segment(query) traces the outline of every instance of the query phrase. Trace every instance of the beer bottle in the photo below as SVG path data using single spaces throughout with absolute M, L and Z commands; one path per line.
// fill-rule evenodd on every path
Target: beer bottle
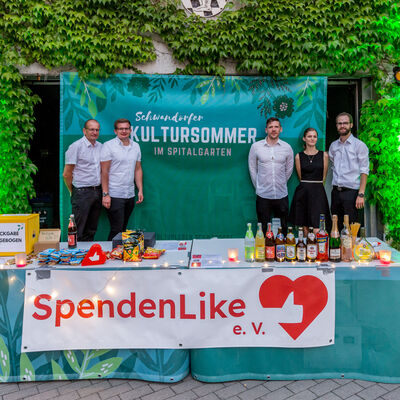
M 265 255 L 266 261 L 267 261 L 271 262 L 275 260 L 275 243 L 274 236 L 272 230 L 271 223 L 268 223 L 268 229 L 266 233 L 265 244 Z
M 324 214 L 320 214 L 320 221 L 319 230 L 316 235 L 317 247 L 318 247 L 317 258 L 318 261 L 328 261 L 329 257 L 328 244 L 329 246 L 329 236 L 325 229 L 325 216 Z
M 315 235 L 313 231 L 313 227 L 309 227 L 309 232 L 307 238 L 307 261 L 315 262 L 317 255 L 317 245 Z
M 264 235 L 262 229 L 262 224 L 258 222 L 258 228 L 255 239 L 255 259 L 257 262 L 261 262 L 265 261 L 265 240 Z
M 347 262 L 352 260 L 352 238 L 350 232 L 349 219 L 349 215 L 344 215 L 344 224 L 343 228 L 341 232 L 341 260 Z
M 330 237 L 329 242 L 329 260 L 333 262 L 339 262 L 341 259 L 341 244 L 340 235 L 338 229 L 338 224 L 337 226 L 338 219 L 337 215 L 333 215 L 332 218 L 332 228 Z
M 68 230 L 68 248 L 76 248 L 77 246 L 77 227 L 75 221 L 74 214 L 71 214 L 69 219 Z
M 298 238 L 298 242 L 296 248 L 296 252 L 297 260 L 300 262 L 305 262 L 306 260 L 307 251 L 306 250 L 306 246 L 304 243 L 304 234 L 303 229 L 301 226 L 299 229 Z
M 295 261 L 296 259 L 296 242 L 295 237 L 292 231 L 292 227 L 288 227 L 288 233 L 286 239 L 286 260 L 289 261 Z
M 281 262 L 285 261 L 285 238 L 282 232 L 282 227 L 279 227 L 275 242 L 276 246 L 276 251 L 275 249 L 276 257 L 276 261 Z

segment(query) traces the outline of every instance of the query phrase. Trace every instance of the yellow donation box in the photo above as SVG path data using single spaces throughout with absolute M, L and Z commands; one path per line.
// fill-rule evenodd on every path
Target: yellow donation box
M 0 214 L 0 256 L 7 256 L 14 255 L 18 253 L 25 253 L 29 254 L 33 251 L 34 245 L 37 241 L 39 236 L 39 214 Z

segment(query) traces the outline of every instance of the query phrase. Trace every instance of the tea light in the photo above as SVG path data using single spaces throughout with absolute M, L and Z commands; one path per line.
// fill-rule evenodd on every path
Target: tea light
M 228 260 L 234 262 L 238 261 L 238 248 L 229 248 L 228 251 Z
M 389 250 L 380 250 L 379 252 L 379 256 L 381 264 L 385 265 L 389 265 L 391 261 L 391 251 Z
M 26 253 L 19 253 L 15 255 L 15 263 L 17 267 L 25 267 L 27 264 L 27 257 Z

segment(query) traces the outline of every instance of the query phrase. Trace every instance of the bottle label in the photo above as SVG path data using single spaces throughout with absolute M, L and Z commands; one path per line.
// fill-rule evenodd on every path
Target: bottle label
M 256 247 L 256 259 L 259 260 L 264 260 L 265 258 L 265 251 L 264 246 L 260 246 Z
M 279 259 L 284 259 L 285 257 L 285 245 L 281 244 L 280 245 L 276 245 L 276 257 Z
M 75 246 L 76 244 L 76 238 L 77 238 L 76 234 L 68 234 L 68 246 Z
M 317 245 L 313 244 L 309 244 L 308 246 L 307 244 L 307 253 L 308 257 L 312 259 L 316 258 L 317 254 Z
M 254 247 L 252 246 L 248 246 L 246 247 L 245 248 L 245 260 L 248 261 L 254 261 Z
M 286 258 L 289 260 L 295 260 L 296 256 L 295 247 L 294 245 L 286 245 Z
M 266 259 L 274 259 L 275 257 L 275 246 L 266 246 Z
M 331 248 L 330 251 L 330 258 L 333 259 L 340 259 L 341 255 L 341 253 L 340 248 Z
M 297 257 L 298 261 L 305 261 L 306 259 L 306 248 L 304 247 L 300 248 L 298 248 L 297 251 Z
M 344 236 L 341 238 L 342 246 L 345 248 L 352 248 L 352 241 L 350 236 Z

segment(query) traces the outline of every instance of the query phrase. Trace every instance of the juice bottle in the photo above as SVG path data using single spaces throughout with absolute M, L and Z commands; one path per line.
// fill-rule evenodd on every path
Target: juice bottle
M 255 259 L 257 262 L 261 262 L 265 261 L 265 240 L 264 235 L 262 229 L 261 223 L 258 223 L 258 228 L 255 239 Z

